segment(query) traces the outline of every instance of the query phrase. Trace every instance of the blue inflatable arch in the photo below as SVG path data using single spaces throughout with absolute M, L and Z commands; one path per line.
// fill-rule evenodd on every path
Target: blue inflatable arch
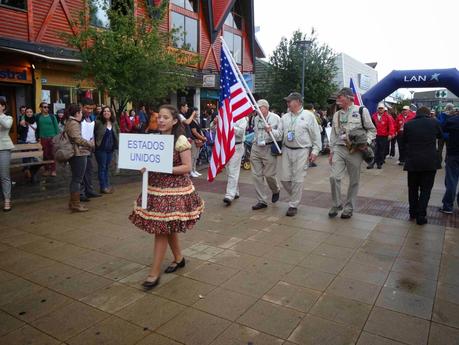
M 459 97 L 459 71 L 455 68 L 448 69 L 409 70 L 404 71 L 394 70 L 364 94 L 362 96 L 363 103 L 370 111 L 372 113 L 376 111 L 378 102 L 379 102 L 399 88 L 425 88 L 444 87 Z

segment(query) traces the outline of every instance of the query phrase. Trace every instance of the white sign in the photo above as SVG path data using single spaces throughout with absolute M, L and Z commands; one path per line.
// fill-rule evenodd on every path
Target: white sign
M 203 87 L 215 87 L 216 83 L 216 75 L 211 74 L 209 75 L 203 75 Z
M 371 86 L 371 80 L 370 76 L 363 74 L 359 74 L 359 83 L 360 89 L 364 90 L 368 90 Z
M 140 170 L 145 167 L 149 171 L 168 173 L 172 173 L 174 144 L 174 135 L 144 134 L 125 134 L 120 134 L 119 143 L 119 157 L 118 164 L 119 168 L 123 169 Z

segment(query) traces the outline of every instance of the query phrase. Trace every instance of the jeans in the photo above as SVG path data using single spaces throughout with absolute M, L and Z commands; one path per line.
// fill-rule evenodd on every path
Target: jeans
M 445 160 L 446 164 L 445 165 L 445 182 L 446 190 L 442 200 L 443 205 L 443 209 L 453 211 L 454 201 L 457 198 L 459 205 L 459 195 L 457 195 L 457 187 L 459 176 L 459 156 L 447 156 Z
M 11 154 L 11 150 L 0 150 L 0 177 L 2 192 L 3 192 L 3 196 L 5 200 L 10 200 L 11 198 L 11 187 L 10 168 Z
M 100 190 L 102 190 L 106 189 L 110 187 L 109 178 L 109 170 L 110 164 L 112 160 L 113 155 L 113 151 L 109 151 L 97 150 L 95 151 L 95 155 L 98 165 L 98 177 L 100 186 Z
M 383 164 L 385 162 L 385 158 L 387 150 L 388 142 L 388 138 L 383 136 L 377 136 L 376 138 L 375 159 L 375 163 L 379 166 Z
M 93 155 L 91 154 L 87 156 L 83 156 L 85 157 L 87 161 L 86 163 L 85 170 L 80 189 L 80 194 L 85 195 L 95 193 L 92 181 L 93 169 L 93 161 L 92 163 Z
M 75 193 L 80 192 L 80 186 L 82 182 L 84 175 L 86 167 L 87 161 L 87 156 L 74 156 L 69 159 L 69 163 L 71 168 L 72 175 L 70 185 L 70 193 Z
M 393 157 L 395 156 L 395 152 L 396 138 L 395 138 L 391 140 L 390 141 L 388 147 L 388 154 L 391 156 L 389 157 Z
M 422 218 L 426 216 L 426 211 L 430 198 L 431 192 L 435 179 L 436 171 L 408 171 L 409 207 L 409 212 L 411 217 Z
M 399 134 L 398 136 L 397 134 L 397 142 L 399 150 L 399 161 L 401 162 L 405 162 L 405 145 L 404 141 L 403 134 Z

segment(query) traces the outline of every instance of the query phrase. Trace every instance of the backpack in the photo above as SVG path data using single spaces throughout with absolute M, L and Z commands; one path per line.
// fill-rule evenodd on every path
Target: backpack
M 52 140 L 53 144 L 54 157 L 55 161 L 60 163 L 64 163 L 74 156 L 75 152 L 74 147 L 65 131 L 55 136 Z

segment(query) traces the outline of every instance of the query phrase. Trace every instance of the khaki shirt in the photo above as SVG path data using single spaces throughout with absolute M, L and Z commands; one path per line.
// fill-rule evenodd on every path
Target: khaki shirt
M 271 135 L 265 131 L 265 124 L 263 120 L 259 114 L 254 119 L 254 144 L 258 146 L 262 146 L 270 144 L 273 142 Z M 269 112 L 266 118 L 266 122 L 272 127 L 272 132 L 274 137 L 278 142 L 282 137 L 282 133 L 280 127 L 281 118 L 275 113 Z
M 234 123 L 235 138 L 235 142 L 238 143 L 240 143 L 244 141 L 245 140 L 245 136 L 246 128 L 248 124 L 247 117 L 244 117 Z
M 318 155 L 322 147 L 320 128 L 313 113 L 307 110 L 302 109 L 299 113 L 295 114 L 291 112 L 284 114 L 281 119 L 281 128 L 283 140 L 283 145 L 290 148 L 312 148 L 311 154 Z M 293 140 L 289 140 L 293 137 Z
M 333 116 L 332 128 L 330 136 L 330 147 L 332 148 L 337 145 L 346 145 L 345 139 L 351 130 L 358 128 L 364 129 L 367 134 L 367 141 L 369 145 L 376 137 L 376 130 L 367 108 L 363 108 L 362 119 L 358 109 L 360 107 L 352 104 L 347 111 L 339 110 Z M 361 123 L 363 118 L 363 124 Z

